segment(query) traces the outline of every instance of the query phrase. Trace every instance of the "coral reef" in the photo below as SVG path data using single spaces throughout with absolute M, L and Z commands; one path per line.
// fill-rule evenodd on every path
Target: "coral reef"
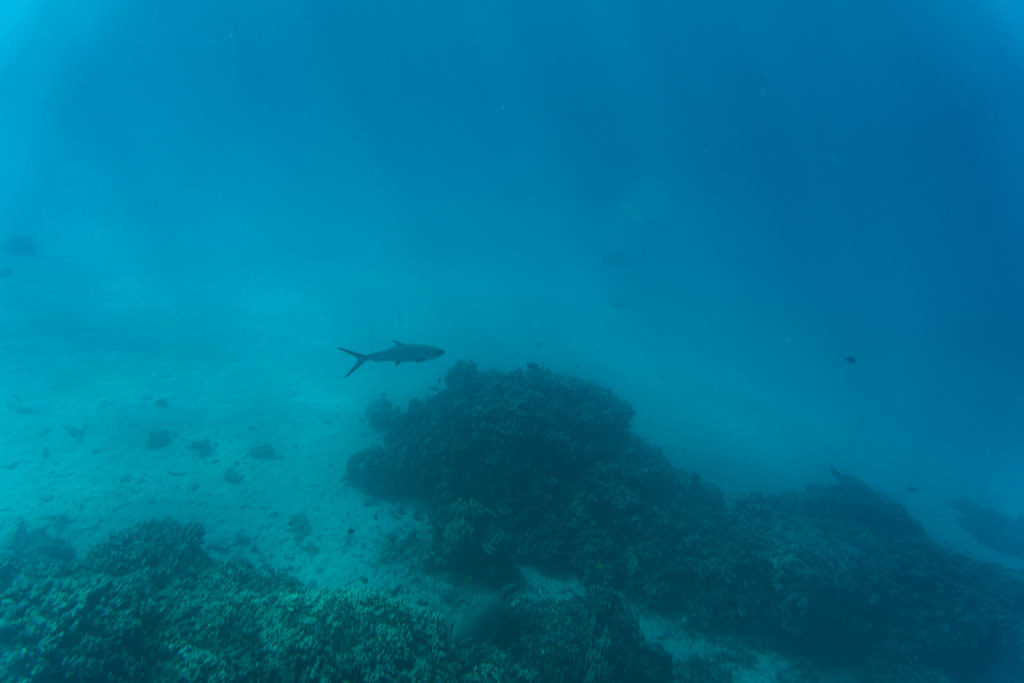
M 446 389 L 425 402 L 415 400 L 404 413 L 382 399 L 368 409 L 369 422 L 380 432 L 385 446 L 362 451 L 349 458 L 347 480 L 373 494 L 429 501 L 434 534 L 433 552 L 440 566 L 474 579 L 488 579 L 498 587 L 515 575 L 515 563 L 526 563 L 556 573 L 572 573 L 586 577 L 591 583 L 619 588 L 664 608 L 682 608 L 700 598 L 701 587 L 721 568 L 717 565 L 718 547 L 727 534 L 728 511 L 720 492 L 693 475 L 672 468 L 659 451 L 630 434 L 631 407 L 604 388 L 532 366 L 509 374 L 479 372 L 472 364 L 460 363 L 447 374 Z
M 158 429 L 150 432 L 147 437 L 146 442 L 147 449 L 154 450 L 159 450 L 165 448 L 171 444 L 174 439 L 174 435 L 170 430 L 164 429 Z
M 978 541 L 989 548 L 1005 555 L 1013 557 L 1024 557 L 1024 516 L 1013 517 L 978 502 L 963 498 L 953 500 L 950 504 L 959 514 L 958 523 Z
M 51 560 L 59 562 L 72 562 L 75 557 L 75 551 L 69 544 L 51 536 L 43 529 L 30 529 L 24 520 L 19 519 L 9 540 L 7 551 L 23 560 Z
M 212 681 L 533 681 L 537 673 L 514 662 L 493 646 L 461 647 L 451 634 L 450 625 L 436 614 L 405 601 L 378 593 L 313 590 L 285 577 L 241 563 L 217 563 L 203 552 L 201 527 L 166 521 L 142 524 L 115 535 L 91 551 L 82 562 L 70 563 L 46 557 L 28 558 L 5 556 L 0 562 L 0 662 L 6 680 L 43 681 Z
M 261 444 L 251 447 L 246 453 L 246 457 L 257 460 L 282 460 L 284 459 L 271 444 Z
M 208 438 L 203 438 L 205 439 L 191 441 L 187 447 L 188 450 L 194 453 L 198 458 L 210 458 L 216 451 L 218 445 Z
M 819 671 L 838 671 L 837 679 L 908 683 L 1024 680 L 1024 581 L 1015 573 L 950 553 L 932 542 L 902 506 L 851 475 L 832 470 L 832 481 L 800 491 L 745 497 L 729 505 L 714 487 L 675 466 L 631 431 L 632 409 L 604 388 L 533 366 L 511 373 L 482 372 L 462 362 L 449 373 L 444 390 L 403 410 L 379 400 L 367 412 L 381 443 L 350 458 L 347 480 L 373 494 L 408 501 L 416 522 L 393 528 L 381 553 L 395 562 L 414 562 L 477 586 L 480 597 L 453 620 L 395 594 L 315 589 L 279 574 L 240 562 L 218 562 L 204 551 L 202 526 L 168 521 L 146 522 L 111 536 L 79 559 L 67 543 L 19 523 L 0 561 L 0 681 L 62 681 L 480 681 L 730 681 L 734 675 L 729 658 L 699 650 L 673 658 L 645 637 L 637 621 L 677 624 L 706 638 L 781 653 L 806 668 L 785 680 L 822 680 Z M 526 565 L 572 579 L 573 591 L 563 600 L 529 598 Z M 305 552 L 313 552 L 311 523 L 301 512 L 288 519 L 288 529 Z M 965 503 L 960 512 L 988 519 Z
M 159 521 L 141 524 L 110 537 L 76 563 L 65 552 L 3 556 L 0 560 L 0 671 L 11 681 L 353 681 L 454 681 L 466 683 L 586 680 L 599 683 L 627 680 L 652 683 L 669 680 L 671 661 L 666 653 L 643 641 L 636 623 L 616 596 L 598 590 L 575 602 L 504 602 L 509 589 L 477 615 L 476 623 L 454 636 L 451 624 L 435 612 L 396 597 L 379 593 L 312 589 L 292 579 L 242 562 L 215 562 L 202 548 L 203 530 L 198 525 Z M 490 642 L 500 638 L 503 649 Z
M 905 512 L 877 493 L 869 492 L 878 505 L 871 509 L 863 483 L 851 497 L 847 482 L 809 489 L 806 493 L 747 497 L 735 509 L 736 550 L 744 553 L 734 566 L 741 590 L 735 592 L 731 611 L 722 615 L 720 626 L 748 632 L 825 662 L 852 665 L 869 661 L 895 671 L 916 662 L 962 681 L 996 680 L 989 668 L 997 663 L 1011 665 L 1015 671 L 1024 671 L 1024 583 L 1009 572 L 950 553 L 931 542 L 916 525 L 907 524 Z M 878 523 L 889 515 L 895 515 L 894 525 Z
M 288 525 L 296 542 L 300 544 L 308 538 L 312 531 L 312 526 L 307 516 L 303 513 L 297 513 L 289 518 Z
M 621 598 L 610 589 L 592 588 L 584 596 L 563 602 L 535 604 L 524 602 L 519 609 L 519 617 L 522 621 L 521 637 L 507 646 L 514 656 L 537 670 L 544 681 L 622 681 L 659 683 L 672 680 L 672 659 L 664 650 L 646 641 Z
M 1024 673 L 1024 583 L 1014 574 L 952 554 L 933 543 L 902 506 L 873 490 L 857 478 L 834 470 L 831 484 L 773 496 L 751 495 L 730 507 L 714 487 L 671 465 L 662 453 L 630 432 L 632 409 L 606 389 L 533 366 L 509 373 L 481 372 L 471 363 L 459 363 L 447 374 L 445 389 L 402 410 L 382 400 L 369 407 L 366 418 L 380 436 L 380 445 L 354 454 L 348 462 L 347 481 L 374 495 L 415 501 L 424 506 L 432 528 L 431 557 L 433 567 L 496 587 L 515 579 L 520 564 L 580 578 L 591 591 L 610 591 L 663 614 L 684 616 L 690 625 L 711 632 L 737 635 L 830 666 L 841 665 L 876 680 L 998 680 L 1003 671 Z

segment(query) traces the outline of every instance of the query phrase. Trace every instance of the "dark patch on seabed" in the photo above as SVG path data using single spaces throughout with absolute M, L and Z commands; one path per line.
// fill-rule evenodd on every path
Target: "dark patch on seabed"
M 318 590 L 243 563 L 213 561 L 202 548 L 202 528 L 168 521 L 142 524 L 110 538 L 79 561 L 37 539 L 38 552 L 8 553 L 0 563 L 0 641 L 7 680 L 454 681 L 730 681 L 731 662 L 702 657 L 675 663 L 663 648 L 644 639 L 635 616 L 637 609 L 677 620 L 710 639 L 727 639 L 751 650 L 777 650 L 804 668 L 785 679 L 863 681 L 1024 681 L 1024 583 L 1016 574 L 948 552 L 932 542 L 903 507 L 852 476 L 835 470 L 832 484 L 776 495 L 750 495 L 729 506 L 715 487 L 671 465 L 659 450 L 631 433 L 632 408 L 605 388 L 533 366 L 511 373 L 484 372 L 462 362 L 448 373 L 444 390 L 402 409 L 378 400 L 366 413 L 380 443 L 349 458 L 346 480 L 370 494 L 420 506 L 432 530 L 428 539 L 406 538 L 414 552 L 394 553 L 455 581 L 489 585 L 491 590 L 476 619 L 456 626 L 421 606 L 379 592 Z M 569 600 L 534 599 L 518 589 L 524 565 L 581 580 L 585 594 Z

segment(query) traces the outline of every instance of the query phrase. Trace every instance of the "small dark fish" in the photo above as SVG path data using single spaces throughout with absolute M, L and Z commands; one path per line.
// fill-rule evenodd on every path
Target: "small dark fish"
M 356 363 L 344 377 L 350 376 L 366 361 L 382 362 L 388 362 L 392 361 L 397 365 L 403 362 L 420 362 L 436 358 L 444 354 L 444 350 L 431 346 L 419 344 L 407 344 L 394 340 L 394 346 L 390 348 L 368 354 L 362 354 L 339 346 L 339 349 L 357 358 Z
M 858 359 L 854 356 L 844 356 L 843 359 L 845 361 L 849 364 L 851 365 L 856 364 L 857 360 Z
M 918 491 L 917 487 L 910 486 L 906 487 L 906 492 L 914 493 L 918 492 Z

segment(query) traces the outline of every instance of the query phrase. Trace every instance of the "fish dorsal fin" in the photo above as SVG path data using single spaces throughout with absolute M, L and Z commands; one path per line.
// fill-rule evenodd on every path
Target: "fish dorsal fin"
M 401 346 L 406 345 L 402 342 L 397 340 L 393 340 L 393 343 L 398 346 Z

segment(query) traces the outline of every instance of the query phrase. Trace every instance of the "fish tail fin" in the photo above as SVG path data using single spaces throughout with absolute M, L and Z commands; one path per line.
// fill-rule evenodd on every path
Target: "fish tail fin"
M 368 358 L 366 355 L 347 349 L 338 346 L 338 350 L 342 351 L 355 357 L 357 360 L 355 364 L 348 372 L 345 376 L 347 378 L 357 370 Z

